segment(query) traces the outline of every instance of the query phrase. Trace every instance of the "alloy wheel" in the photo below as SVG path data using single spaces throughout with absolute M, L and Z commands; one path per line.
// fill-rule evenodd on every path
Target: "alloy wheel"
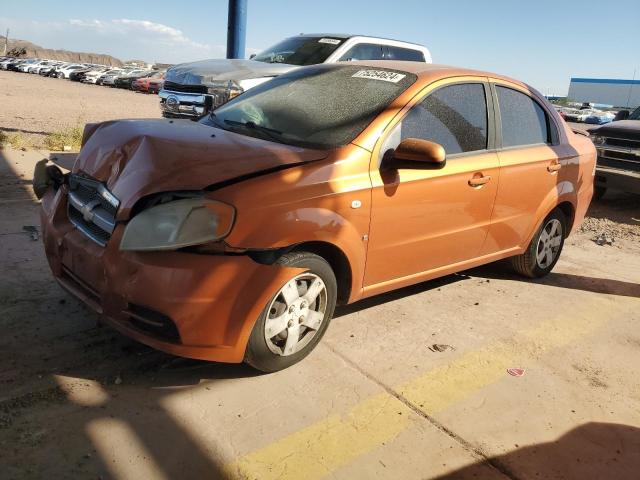
M 561 222 L 557 219 L 553 218 L 545 225 L 539 238 L 536 250 L 536 259 L 538 266 L 542 269 L 546 269 L 553 263 L 557 256 L 562 242 L 562 237 L 563 235 Z
M 328 297 L 326 285 L 320 277 L 311 273 L 304 273 L 295 277 L 283 286 L 269 306 L 265 326 L 264 336 L 268 347 L 272 353 L 282 356 L 293 355 L 306 347 L 320 328 L 325 318 Z

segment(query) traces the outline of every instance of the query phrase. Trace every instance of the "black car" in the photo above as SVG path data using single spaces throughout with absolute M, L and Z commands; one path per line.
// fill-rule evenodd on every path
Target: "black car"
M 7 70 L 14 71 L 18 71 L 18 67 L 23 63 L 26 61 L 23 59 L 17 59 L 7 65 Z
M 69 75 L 69 79 L 72 81 L 76 81 L 81 82 L 85 77 L 88 72 L 93 70 L 96 67 L 88 67 L 83 69 L 72 71 Z

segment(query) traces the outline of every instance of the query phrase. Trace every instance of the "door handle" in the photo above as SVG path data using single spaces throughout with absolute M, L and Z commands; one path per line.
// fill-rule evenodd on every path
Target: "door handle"
M 474 187 L 479 187 L 487 183 L 491 180 L 491 176 L 486 175 L 488 176 L 475 176 L 468 181 L 469 186 Z
M 558 172 L 562 167 L 563 166 L 559 163 L 553 163 L 547 166 L 547 171 L 551 173 Z

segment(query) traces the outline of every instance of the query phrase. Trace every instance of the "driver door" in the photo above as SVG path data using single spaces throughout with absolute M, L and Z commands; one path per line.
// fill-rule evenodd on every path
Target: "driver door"
M 364 282 L 365 294 L 370 295 L 437 276 L 439 272 L 478 257 L 487 236 L 498 183 L 499 168 L 498 157 L 493 149 L 494 137 L 493 109 L 487 78 L 464 77 L 438 82 L 427 94 L 417 101 L 397 123 L 387 128 L 386 135 L 374 151 L 371 169 L 372 191 L 372 213 Z M 441 168 L 416 163 L 416 168 L 385 169 L 384 163 L 401 141 L 407 138 L 420 138 L 438 143 L 444 147 L 447 154 L 446 164 Z

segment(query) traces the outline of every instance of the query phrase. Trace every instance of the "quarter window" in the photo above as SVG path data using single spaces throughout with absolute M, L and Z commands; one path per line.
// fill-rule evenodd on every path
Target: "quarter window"
M 432 141 L 442 145 L 448 155 L 453 154 L 482 150 L 487 148 L 487 111 L 485 91 L 483 84 L 457 84 L 438 89 L 427 97 L 419 104 L 413 107 L 401 122 L 400 141 L 409 138 L 418 138 Z
M 513 89 L 500 86 L 496 86 L 501 119 L 502 135 L 502 146 L 507 147 L 529 145 L 545 143 L 550 143 L 547 115 L 539 104 L 527 95 Z
M 424 54 L 420 51 L 416 50 L 391 46 L 387 46 L 387 52 L 386 59 L 391 60 L 408 61 L 412 61 L 425 62 Z
M 374 60 L 379 60 L 383 59 L 382 45 L 379 45 L 362 43 L 354 46 L 345 53 L 339 60 L 340 61 Z

